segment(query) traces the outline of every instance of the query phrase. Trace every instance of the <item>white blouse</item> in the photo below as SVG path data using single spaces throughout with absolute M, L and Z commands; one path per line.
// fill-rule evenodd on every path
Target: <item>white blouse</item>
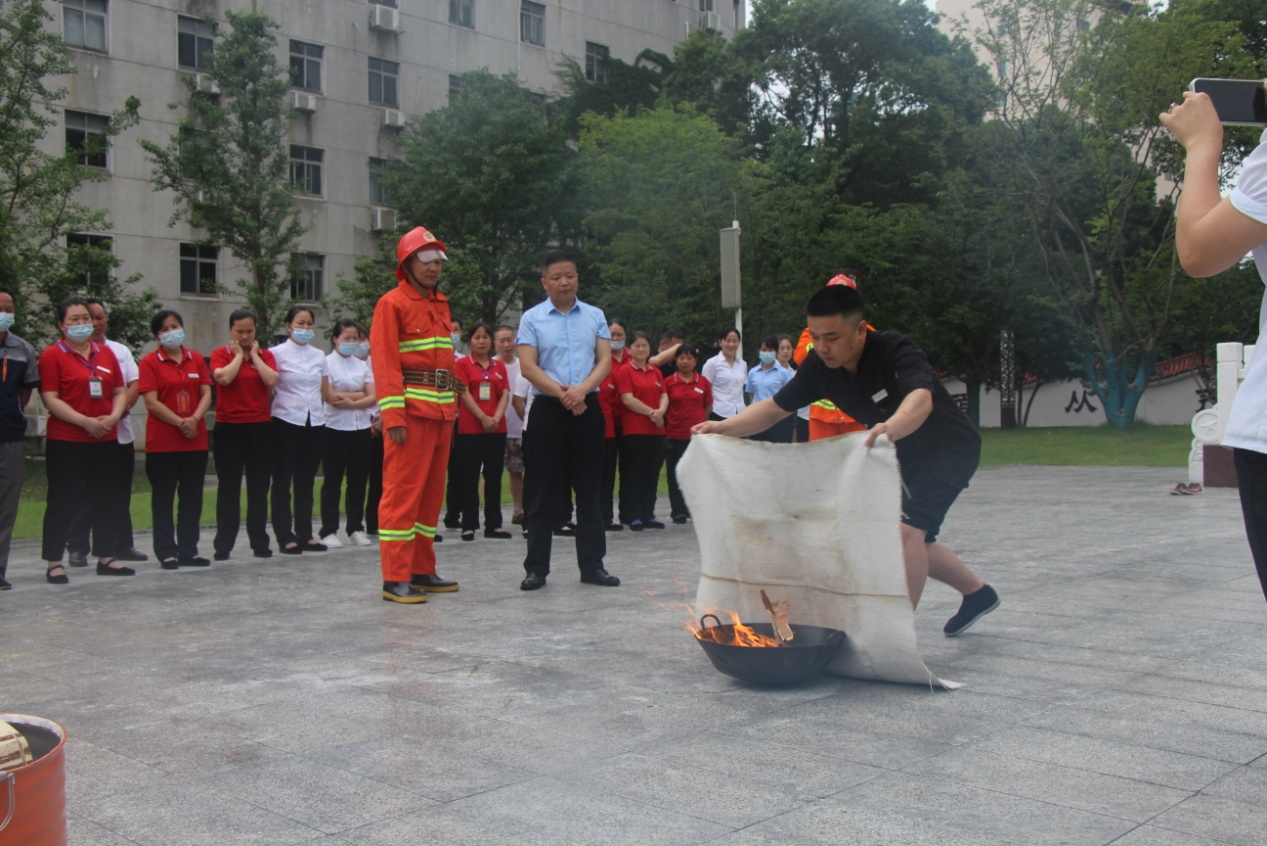
M 310 344 L 303 346 L 290 339 L 270 349 L 275 357 L 279 378 L 272 401 L 271 410 L 272 417 L 297 426 L 318 426 L 326 424 L 326 408 L 321 398 L 322 378 L 329 374 L 325 353 Z
M 363 360 L 354 356 L 343 356 L 335 351 L 326 356 L 329 383 L 332 391 L 339 392 L 355 392 L 364 390 L 366 383 L 373 384 L 373 375 L 369 360 Z M 359 409 L 338 408 L 327 403 L 325 407 L 326 423 L 327 428 L 340 431 L 361 431 L 369 429 L 371 422 L 371 414 L 370 407 Z
M 1267 345 L 1267 294 L 1265 294 L 1260 310 L 1260 335 L 1244 381 L 1236 393 L 1222 445 L 1267 453 Z M 1245 160 L 1237 184 L 1230 197 L 1231 204 L 1240 212 L 1261 223 L 1267 224 L 1267 143 L 1261 143 Z M 1267 241 L 1253 249 L 1252 255 L 1261 278 L 1267 284 Z
M 745 362 L 737 356 L 733 366 L 727 362 L 723 353 L 719 353 L 707 361 L 702 368 L 702 375 L 708 379 L 712 386 L 714 400 L 712 412 L 723 418 L 729 418 L 743 410 L 745 406 L 743 397 L 748 368 Z

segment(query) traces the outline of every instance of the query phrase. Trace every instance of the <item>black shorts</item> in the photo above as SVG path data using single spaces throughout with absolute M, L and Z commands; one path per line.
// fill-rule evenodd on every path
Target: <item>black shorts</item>
M 967 488 L 979 462 L 980 452 L 979 444 L 975 450 L 960 450 L 940 453 L 911 465 L 902 465 L 901 470 L 903 492 L 902 501 L 902 523 L 926 531 L 925 543 L 934 543 L 946 515 L 961 492 Z

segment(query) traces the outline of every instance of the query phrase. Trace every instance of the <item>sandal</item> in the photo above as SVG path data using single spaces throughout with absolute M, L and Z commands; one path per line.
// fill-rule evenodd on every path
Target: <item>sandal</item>
M 475 540 L 475 535 L 474 531 L 463 531 L 461 534 L 461 540 L 466 542 L 470 542 Z
M 64 585 L 70 583 L 64 567 L 60 562 L 47 567 L 46 574 L 47 583 L 54 584 Z M 60 575 L 53 575 L 53 570 L 61 570 Z
M 1203 488 L 1201 484 L 1193 482 L 1187 485 L 1187 494 L 1197 494 L 1202 492 Z

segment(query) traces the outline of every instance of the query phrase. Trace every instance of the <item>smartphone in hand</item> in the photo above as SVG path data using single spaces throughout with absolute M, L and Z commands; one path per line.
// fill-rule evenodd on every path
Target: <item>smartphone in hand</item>
M 1207 78 L 1196 78 L 1191 81 L 1189 88 L 1193 92 L 1205 93 L 1210 97 L 1221 122 L 1226 125 L 1243 125 L 1260 126 L 1267 125 L 1267 91 L 1262 80 L 1242 80 Z

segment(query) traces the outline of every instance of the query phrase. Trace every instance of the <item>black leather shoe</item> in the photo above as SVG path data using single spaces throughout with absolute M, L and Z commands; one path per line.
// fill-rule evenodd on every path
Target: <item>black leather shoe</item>
M 429 592 L 456 592 L 460 589 L 458 582 L 445 580 L 433 574 L 428 575 L 414 575 L 411 580 L 410 584 L 414 587 L 421 588 Z
M 160 560 L 160 569 L 173 571 L 179 569 L 179 564 L 178 560 L 173 558 L 174 559 L 166 559 Z
M 461 540 L 465 542 L 473 542 L 475 539 L 475 535 L 474 531 L 463 531 L 461 534 Z
M 4 577 L 0 577 L 0 591 L 6 590 L 10 590 L 12 586 Z
M 131 568 L 122 566 L 115 567 L 108 563 L 97 562 L 96 571 L 98 576 L 130 576 L 135 575 L 135 570 Z
M 267 547 L 263 549 L 257 549 L 253 550 L 253 557 L 265 559 L 272 557 L 273 551 Z
M 280 548 L 280 552 L 285 555 L 301 555 L 303 552 L 303 548 L 297 545 L 292 547 L 282 545 Z
M 580 579 L 581 583 L 603 586 L 619 586 L 621 582 L 619 578 L 612 575 L 602 568 L 599 568 L 594 570 L 582 572 Z
M 147 555 L 139 551 L 134 547 L 130 547 L 122 552 L 116 553 L 115 558 L 117 560 L 133 562 L 141 562 L 148 561 Z
M 483 537 L 495 539 L 511 539 L 512 537 L 511 533 L 500 529 L 485 529 Z
M 305 552 L 323 552 L 328 551 L 328 547 L 326 545 L 319 542 L 310 540 L 302 544 L 301 547 Z
M 418 604 L 427 602 L 427 595 L 424 591 L 405 582 L 383 582 L 382 597 L 385 601 L 390 601 L 405 604 Z
M 443 542 L 444 538 L 442 534 L 436 534 L 434 537 L 434 543 L 439 543 Z
M 621 523 L 613 521 L 613 522 L 608 523 L 605 528 L 609 532 L 623 531 L 624 527 Z
M 520 589 L 524 591 L 530 591 L 537 590 L 546 586 L 546 576 L 536 573 L 528 573 L 521 583 Z
M 68 554 L 68 562 L 70 567 L 87 567 L 88 565 L 87 555 L 85 552 L 69 551 Z
M 230 553 L 224 552 L 217 552 L 213 554 L 214 561 L 225 561 L 230 559 Z
M 571 537 L 575 536 L 576 528 L 574 524 L 570 522 L 565 522 L 553 530 L 554 536 L 563 537 Z
M 644 526 L 649 529 L 662 529 L 666 528 L 664 523 L 655 519 L 650 519 L 644 523 Z
M 672 522 L 677 525 L 685 525 L 688 521 L 688 517 L 679 515 L 672 518 Z
M 188 559 L 183 559 L 179 560 L 179 566 L 184 567 L 205 567 L 210 566 L 211 562 L 207 559 L 202 557 L 196 557 Z

